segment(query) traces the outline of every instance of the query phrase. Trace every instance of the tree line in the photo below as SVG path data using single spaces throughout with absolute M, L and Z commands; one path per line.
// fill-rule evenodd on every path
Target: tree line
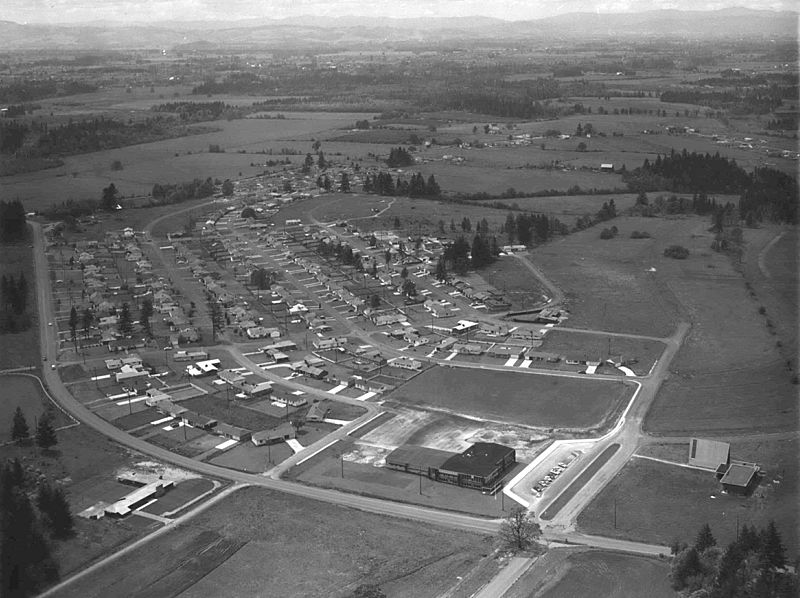
M 750 222 L 766 220 L 791 223 L 797 223 L 797 207 L 798 185 L 796 178 L 770 167 L 756 168 L 750 175 L 733 160 L 714 154 L 688 153 L 685 149 L 679 153 L 673 150 L 669 156 L 658 156 L 652 164 L 647 158 L 641 167 L 623 173 L 623 178 L 632 190 L 639 192 L 660 189 L 681 193 L 713 193 L 740 194 L 739 211 L 742 218 Z
M 437 198 L 441 196 L 441 189 L 432 173 L 426 181 L 421 173 L 412 174 L 410 181 L 404 179 L 398 175 L 396 180 L 388 172 L 379 172 L 374 174 L 365 173 L 362 189 L 364 193 L 374 193 L 385 196 L 399 196 L 418 197 Z
M 46 479 L 32 479 L 26 473 L 19 460 L 15 459 L 5 463 L 0 469 L 0 595 L 11 597 L 23 597 L 37 594 L 60 579 L 58 567 L 53 555 L 54 542 L 68 538 L 74 534 L 74 523 L 64 489 Z
M 22 203 L 18 200 L 0 201 L 0 242 L 11 242 L 23 239 L 27 235 L 26 218 L 26 214 Z
M 16 278 L 12 275 L 3 275 L 0 281 L 0 333 L 15 333 L 25 330 L 30 327 L 32 318 L 28 310 L 29 287 L 23 272 Z
M 770 521 L 764 529 L 744 525 L 736 540 L 723 549 L 719 547 L 709 525 L 705 524 L 700 530 L 692 546 L 676 540 L 672 547 L 673 558 L 670 575 L 673 588 L 684 596 L 700 596 L 711 598 L 795 598 L 800 590 L 797 574 L 786 569 L 787 560 L 781 537 L 774 522 Z

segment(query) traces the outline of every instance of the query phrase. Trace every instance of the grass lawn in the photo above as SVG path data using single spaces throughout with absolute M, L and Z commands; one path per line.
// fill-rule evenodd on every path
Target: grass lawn
M 674 598 L 676 594 L 670 587 L 669 576 L 670 567 L 667 562 L 639 556 L 593 550 L 573 551 L 565 558 L 560 559 L 556 566 L 547 569 L 544 574 L 535 566 L 520 578 L 505 596 L 509 598 L 572 598 L 586 596 L 602 596 L 606 598 L 629 598 L 633 596 L 646 596 L 650 598 Z
M 248 488 L 239 491 L 179 528 L 129 555 L 125 560 L 92 573 L 68 588 L 62 595 L 84 597 L 101 596 L 170 595 L 183 597 L 226 595 L 263 595 L 267 587 L 270 595 L 292 597 L 338 597 L 350 594 L 360 583 L 378 583 L 391 598 L 402 596 L 439 596 L 456 583 L 456 576 L 465 576 L 492 547 L 492 538 L 369 514 L 307 499 L 255 488 Z M 298 575 L 297 563 L 315 563 Z
M 281 421 L 262 412 L 239 405 L 237 400 L 232 400 L 229 405 L 224 392 L 215 396 L 206 395 L 181 402 L 181 406 L 222 422 L 241 427 L 254 431 L 258 431 L 273 428 Z
M 616 337 L 560 331 L 557 327 L 545 334 L 541 350 L 567 355 L 585 355 L 598 359 L 609 359 L 627 361 L 636 359 L 637 363 L 628 365 L 637 375 L 646 375 L 655 361 L 665 349 L 665 345 L 661 342 L 620 337 Z
M 582 428 L 599 427 L 632 393 L 634 387 L 617 382 L 472 369 L 436 367 L 430 369 L 411 380 L 390 395 L 390 400 L 413 405 L 426 405 L 461 413 L 532 426 L 554 428 Z
M 633 458 L 612 481 L 578 517 L 578 526 L 585 532 L 655 543 L 668 544 L 675 539 L 690 541 L 705 522 L 709 523 L 719 543 L 723 545 L 735 539 L 737 523 L 763 527 L 773 518 L 781 534 L 790 560 L 796 558 L 798 549 L 796 500 L 798 477 L 796 462 L 798 444 L 796 440 L 762 441 L 733 442 L 731 452 L 733 458 L 759 463 L 766 474 L 760 484 L 749 497 L 720 494 L 721 487 L 711 473 Z M 615 500 L 617 511 L 617 529 L 613 525 L 613 512 Z

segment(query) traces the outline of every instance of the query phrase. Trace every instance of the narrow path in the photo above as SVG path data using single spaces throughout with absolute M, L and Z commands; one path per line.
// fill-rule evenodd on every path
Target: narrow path
M 787 233 L 784 230 L 775 237 L 765 246 L 762 249 L 759 253 L 757 262 L 759 269 L 765 277 L 769 279 L 772 277 L 766 264 L 766 257 L 768 253 L 783 237 Z

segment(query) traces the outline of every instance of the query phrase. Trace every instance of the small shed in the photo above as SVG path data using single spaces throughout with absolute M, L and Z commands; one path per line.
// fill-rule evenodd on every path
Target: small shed
M 727 471 L 720 481 L 725 491 L 735 494 L 747 494 L 755 484 L 757 480 L 757 475 L 760 469 L 757 465 L 746 463 L 735 463 L 730 465 Z

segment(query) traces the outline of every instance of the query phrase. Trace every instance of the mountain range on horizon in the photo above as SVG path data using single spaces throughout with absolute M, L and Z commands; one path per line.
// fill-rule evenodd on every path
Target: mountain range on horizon
M 314 15 L 276 19 L 251 19 L 224 21 L 94 22 L 53 25 L 24 24 L 0 20 L 0 51 L 49 49 L 88 50 L 114 50 L 152 48 L 170 48 L 201 43 L 206 49 L 223 48 L 294 46 L 342 46 L 376 43 L 383 47 L 394 43 L 504 39 L 517 41 L 577 37 L 589 38 L 630 36 L 705 38 L 734 37 L 755 37 L 798 38 L 798 12 L 728 8 L 719 10 L 685 11 L 670 9 L 620 13 L 571 13 L 531 20 L 508 21 L 492 17 L 379 18 L 351 16 L 324 17 Z

